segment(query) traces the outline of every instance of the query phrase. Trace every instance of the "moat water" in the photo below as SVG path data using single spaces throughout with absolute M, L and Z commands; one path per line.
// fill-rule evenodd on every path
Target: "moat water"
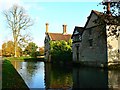
M 103 88 L 107 89 L 110 88 L 119 90 L 120 88 L 120 71 L 110 70 L 105 70 L 97 68 L 79 67 L 74 67 L 66 65 L 53 65 L 49 63 L 47 64 L 43 62 L 26 62 L 12 61 L 12 63 L 13 65 L 24 80 L 25 81 L 27 85 L 31 90 L 35 88 L 44 89 L 58 89 L 67 90 L 71 90 L 75 88 L 79 89 L 82 88 Z

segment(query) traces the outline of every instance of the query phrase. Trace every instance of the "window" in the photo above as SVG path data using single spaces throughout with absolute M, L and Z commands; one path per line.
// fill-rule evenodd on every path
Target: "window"
M 79 52 L 79 46 L 76 46 L 76 50 L 78 54 Z
M 89 39 L 89 44 L 92 48 L 93 44 L 93 39 Z
M 48 40 L 45 38 L 45 42 L 46 44 Z
M 75 36 L 73 36 L 73 41 L 75 41 Z
M 79 41 L 79 36 L 76 36 L 76 41 Z
M 76 49 L 77 61 L 79 61 L 79 46 L 76 46 Z
M 93 34 L 92 33 L 92 29 L 89 29 L 89 35 Z
M 75 35 L 75 37 L 74 35 L 72 39 L 73 41 L 74 42 L 81 42 L 82 40 L 82 36 L 80 35 Z
M 82 41 L 82 37 L 83 36 L 79 35 L 79 41 Z

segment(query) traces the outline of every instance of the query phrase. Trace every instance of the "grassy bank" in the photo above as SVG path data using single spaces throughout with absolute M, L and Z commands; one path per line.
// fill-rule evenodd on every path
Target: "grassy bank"
M 3 60 L 15 61 L 13 60 L 17 61 L 15 60 L 22 61 L 44 61 L 44 58 L 40 58 L 32 57 L 25 57 L 21 56 L 23 57 L 3 57 Z
M 21 56 L 23 57 L 3 57 L 3 60 L 10 60 L 8 61 L 17 60 L 24 61 L 26 59 L 33 58 L 31 57 L 27 57 Z
M 3 89 L 7 90 L 11 89 L 12 90 L 16 89 L 17 90 L 29 90 L 29 89 L 22 78 L 18 73 L 10 62 L 11 61 L 5 60 L 3 61 L 2 70 L 2 89 L 5 90 Z

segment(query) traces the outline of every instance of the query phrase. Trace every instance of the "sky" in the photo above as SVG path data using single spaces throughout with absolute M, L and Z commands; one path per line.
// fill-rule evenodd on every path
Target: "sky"
M 45 23 L 49 23 L 49 32 L 57 33 L 61 33 L 63 32 L 63 28 L 62 25 L 65 24 L 67 25 L 67 33 L 72 34 L 75 26 L 85 27 L 84 26 L 87 20 L 87 18 L 90 14 L 92 9 L 93 10 L 96 10 L 102 12 L 103 12 L 103 6 L 98 4 L 103 0 L 68 0 L 70 1 L 64 0 L 28 0 L 0 0 L 0 49 L 2 45 L 2 44 L 7 41 L 12 40 L 12 35 L 11 31 L 7 26 L 7 24 L 5 18 L 3 14 L 4 11 L 7 10 L 15 4 L 19 5 L 20 6 L 24 7 L 24 8 L 29 16 L 34 20 L 34 25 L 28 30 L 27 30 L 31 37 L 32 37 L 32 41 L 38 45 L 38 47 L 40 47 L 44 46 L 45 31 L 46 31 Z

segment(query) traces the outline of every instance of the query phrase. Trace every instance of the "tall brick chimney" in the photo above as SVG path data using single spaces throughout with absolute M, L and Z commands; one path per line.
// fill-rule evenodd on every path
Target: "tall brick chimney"
M 67 34 L 67 25 L 64 24 L 63 27 L 63 34 Z
M 110 11 L 110 1 L 108 1 L 107 4 L 107 14 L 111 14 Z
M 49 23 L 46 23 L 46 33 L 48 33 L 48 29 Z

